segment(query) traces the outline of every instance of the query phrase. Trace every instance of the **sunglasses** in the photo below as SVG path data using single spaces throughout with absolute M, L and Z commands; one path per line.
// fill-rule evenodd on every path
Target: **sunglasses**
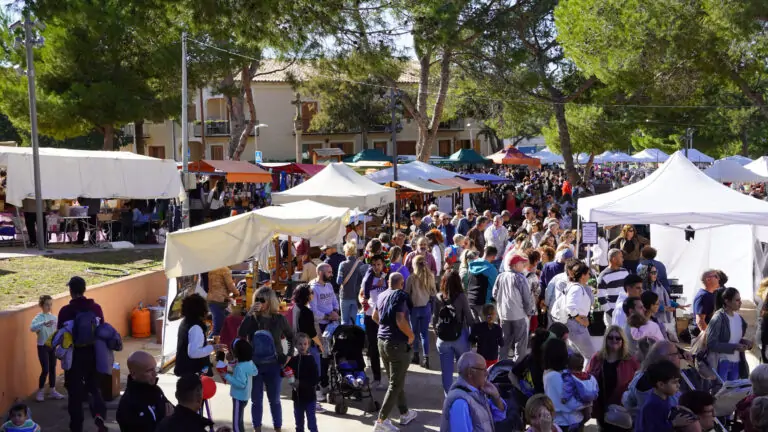
M 255 302 L 260 303 L 266 303 L 266 299 L 262 297 L 257 297 L 256 299 L 255 297 Z
M 610 341 L 622 341 L 622 338 L 619 336 L 606 336 L 606 339 Z
M 650 272 L 648 273 L 652 275 L 656 275 L 659 273 L 656 271 L 652 271 Z

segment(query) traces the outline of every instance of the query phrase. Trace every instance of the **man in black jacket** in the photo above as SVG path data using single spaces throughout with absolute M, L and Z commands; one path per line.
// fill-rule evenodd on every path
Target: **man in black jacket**
M 203 402 L 203 389 L 199 376 L 190 374 L 182 376 L 177 382 L 176 387 L 176 396 L 178 403 L 172 415 L 166 417 L 161 421 L 157 427 L 156 432 L 205 432 L 214 424 L 210 420 L 198 414 Z
M 166 398 L 162 390 L 157 384 L 157 364 L 153 356 L 143 351 L 136 351 L 130 355 L 127 361 L 130 374 L 125 391 L 119 402 L 117 413 L 117 419 L 121 432 L 133 432 L 154 431 L 158 423 L 168 415 L 173 414 L 173 406 Z

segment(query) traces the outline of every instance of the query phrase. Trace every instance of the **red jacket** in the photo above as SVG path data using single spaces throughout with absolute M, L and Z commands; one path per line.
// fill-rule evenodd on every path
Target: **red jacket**
M 750 414 L 750 410 L 753 400 L 758 396 L 754 394 L 751 394 L 737 403 L 735 412 L 738 419 L 742 421 L 744 429 L 744 432 L 757 432 L 757 429 L 753 425 L 751 421 Z
M 603 418 L 607 406 L 614 404 L 621 405 L 622 395 L 627 389 L 635 374 L 640 368 L 639 362 L 633 357 L 629 357 L 628 359 L 620 360 L 617 370 L 617 385 L 606 399 L 599 397 L 594 402 L 592 414 L 592 418 Z M 603 376 L 602 377 L 603 359 L 600 352 L 593 354 L 587 365 L 586 372 L 595 377 L 601 387 L 602 386 Z
M 232 349 L 232 344 L 237 337 L 238 331 L 240 325 L 244 320 L 244 316 L 239 314 L 230 314 L 225 320 L 222 327 L 220 334 L 220 343 L 226 345 L 230 349 Z

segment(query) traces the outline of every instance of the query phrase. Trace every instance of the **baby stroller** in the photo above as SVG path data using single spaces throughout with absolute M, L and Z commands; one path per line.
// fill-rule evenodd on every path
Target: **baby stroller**
M 526 401 L 532 394 L 532 389 L 527 389 L 522 386 L 520 378 L 515 375 L 513 371 L 516 364 L 513 360 L 507 359 L 499 362 L 493 365 L 488 368 L 489 381 L 495 385 L 499 391 L 500 396 L 507 404 L 507 410 L 505 420 L 495 423 L 495 430 L 521 430 L 525 429 L 523 421 L 523 411 Z
M 328 403 L 335 405 L 335 412 L 342 415 L 347 413 L 348 407 L 347 400 L 367 400 L 364 404 L 364 411 L 368 413 L 377 412 L 380 406 L 373 396 L 371 390 L 369 380 L 365 380 L 360 387 L 355 387 L 346 382 L 344 375 L 348 373 L 365 372 L 363 353 L 366 337 L 363 329 L 353 325 L 340 325 L 332 334 L 330 344 L 331 361 L 329 368 L 329 376 L 330 390 L 328 394 Z M 342 359 L 357 365 L 351 369 L 341 367 Z

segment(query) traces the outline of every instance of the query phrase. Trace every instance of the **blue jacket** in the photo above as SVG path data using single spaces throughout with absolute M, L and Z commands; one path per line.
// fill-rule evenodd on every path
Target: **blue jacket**
M 456 227 L 449 223 L 448 225 L 442 225 L 442 224 L 437 227 L 442 234 L 444 239 L 444 244 L 446 247 L 450 246 L 454 244 L 453 238 L 456 233 Z
M 338 276 L 341 262 L 342 264 L 345 260 L 345 257 L 339 253 L 335 253 L 324 258 L 324 262 L 330 265 L 332 269 L 334 277 L 331 281 L 335 291 L 339 292 L 339 288 L 343 279 L 340 281 L 338 281 Z
M 475 224 L 476 219 L 472 221 L 470 221 L 465 217 L 460 220 L 458 224 L 457 229 L 458 233 L 463 235 L 466 236 L 468 232 Z
M 482 305 L 492 302 L 492 292 L 498 273 L 497 268 L 491 263 L 483 259 L 479 259 L 468 264 L 469 281 L 468 279 L 467 297 L 471 305 Z
M 556 262 L 551 262 L 544 265 L 542 270 L 540 279 L 542 287 L 546 287 L 554 276 L 558 274 L 563 273 L 565 267 L 564 263 L 559 262 L 555 261 Z
M 241 401 L 248 401 L 251 396 L 253 377 L 259 373 L 253 361 L 247 361 L 245 362 L 238 362 L 235 366 L 232 374 L 226 374 L 225 377 L 226 381 L 230 384 L 230 396 L 234 399 Z
M 96 368 L 99 373 L 111 375 L 114 362 L 114 351 L 122 351 L 123 347 L 121 336 L 110 324 L 104 322 L 97 327 L 96 332 L 96 339 L 94 343 L 94 347 L 96 359 Z

